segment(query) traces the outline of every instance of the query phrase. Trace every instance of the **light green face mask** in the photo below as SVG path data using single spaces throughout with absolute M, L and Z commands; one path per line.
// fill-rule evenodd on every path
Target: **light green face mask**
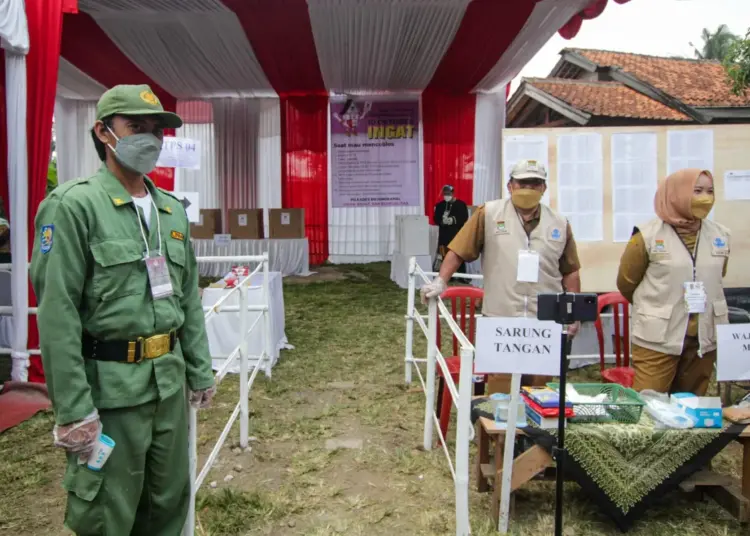
M 163 142 L 153 134 L 149 133 L 141 133 L 119 138 L 109 129 L 117 141 L 116 147 L 109 146 L 113 150 L 116 159 L 121 165 L 130 170 L 138 173 L 145 174 L 150 173 L 155 167 L 161 152 Z

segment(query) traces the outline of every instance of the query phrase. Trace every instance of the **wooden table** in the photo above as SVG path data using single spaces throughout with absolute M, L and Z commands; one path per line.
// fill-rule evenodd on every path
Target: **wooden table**
M 750 523 L 750 424 L 742 432 L 736 440 L 743 446 L 742 481 L 709 470 L 699 471 L 681 483 L 679 487 L 682 491 L 690 493 L 704 493 L 712 498 L 742 523 Z M 494 420 L 480 417 L 477 425 L 478 451 L 476 466 L 478 492 L 493 490 L 491 515 L 496 525 L 499 519 L 500 484 L 502 480 L 502 462 L 504 455 L 505 429 L 497 427 Z M 515 458 L 513 463 L 511 485 L 511 510 L 512 510 L 514 491 L 544 472 L 544 478 L 553 478 L 554 474 L 548 474 L 547 469 L 554 468 L 555 462 L 549 453 L 541 446 L 535 445 Z M 494 464 L 491 463 L 490 444 L 494 441 Z M 516 437 L 526 436 L 523 429 L 519 427 L 516 431 Z

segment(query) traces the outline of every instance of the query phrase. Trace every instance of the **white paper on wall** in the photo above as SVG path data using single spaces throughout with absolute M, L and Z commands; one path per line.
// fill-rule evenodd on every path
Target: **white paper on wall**
M 657 151 L 657 137 L 655 133 L 646 132 L 629 134 L 613 134 L 611 138 L 612 172 L 613 242 L 628 242 L 634 228 L 655 217 L 653 202 L 658 182 Z
M 596 133 L 559 135 L 557 142 L 557 173 L 558 211 L 568 219 L 577 241 L 603 241 L 603 189 L 602 136 Z

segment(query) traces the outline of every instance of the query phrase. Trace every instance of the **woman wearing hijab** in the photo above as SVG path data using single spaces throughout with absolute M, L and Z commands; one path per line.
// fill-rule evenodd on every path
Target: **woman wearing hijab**
M 707 389 L 716 358 L 716 325 L 728 323 L 728 311 L 723 290 L 723 283 L 730 251 L 730 232 L 726 227 L 706 219 L 714 204 L 713 178 L 709 170 L 683 169 L 669 176 L 659 184 L 653 203 L 657 217 L 634 231 L 621 259 L 617 281 L 618 289 L 633 306 L 632 342 L 632 360 L 635 371 L 634 390 L 650 389 L 665 393 L 690 392 L 702 397 Z

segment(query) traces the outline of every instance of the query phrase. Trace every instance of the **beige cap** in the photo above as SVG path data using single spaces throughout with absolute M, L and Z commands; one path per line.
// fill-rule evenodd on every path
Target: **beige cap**
M 510 174 L 510 178 L 519 180 L 526 179 L 539 179 L 546 180 L 547 176 L 547 172 L 543 163 L 536 160 L 520 160 L 513 167 Z

